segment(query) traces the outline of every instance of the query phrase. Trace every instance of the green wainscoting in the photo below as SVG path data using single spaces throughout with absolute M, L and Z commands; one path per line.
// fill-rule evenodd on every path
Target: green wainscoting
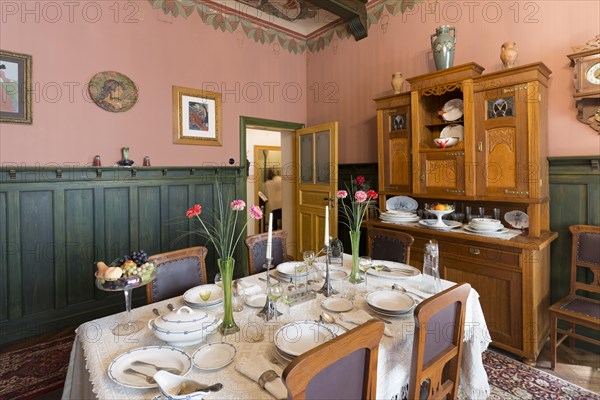
M 550 230 L 559 233 L 559 237 L 551 244 L 551 304 L 568 294 L 570 282 L 570 265 L 572 237 L 568 227 L 575 224 L 600 225 L 600 156 L 583 156 L 581 157 L 555 157 L 549 158 L 550 200 Z M 598 332 L 577 328 L 580 333 L 600 339 Z M 598 352 L 598 348 L 586 342 L 576 341 L 577 345 Z
M 205 239 L 188 233 L 193 226 L 184 214 L 193 203 L 199 203 L 206 209 L 212 209 L 217 197 L 216 184 L 218 179 L 222 193 L 238 199 L 245 195 L 245 176 L 239 167 L 148 167 L 130 168 L 108 167 L 81 168 L 55 167 L 51 168 L 0 168 L 0 344 L 68 326 L 76 326 L 85 321 L 124 310 L 124 295 L 120 292 L 109 294 L 95 288 L 93 275 L 95 270 L 94 261 L 103 260 L 108 262 L 137 249 L 143 249 L 152 254 L 198 245 L 205 245 Z M 241 276 L 246 269 L 246 251 L 241 242 L 236 251 L 236 274 Z M 210 281 L 217 271 L 215 250 L 208 245 L 207 274 Z M 134 306 L 145 304 L 145 287 L 133 291 Z

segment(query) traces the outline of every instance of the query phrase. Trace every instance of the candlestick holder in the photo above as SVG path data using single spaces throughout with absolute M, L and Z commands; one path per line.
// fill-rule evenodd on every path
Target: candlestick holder
M 316 293 L 322 293 L 324 296 L 329 297 L 340 292 L 336 291 L 331 284 L 329 269 L 330 245 L 326 243 L 324 248 L 325 256 L 326 272 L 325 281 L 322 287 Z
M 266 262 L 267 276 L 266 278 L 267 290 L 266 302 L 263 308 L 256 314 L 264 320 L 269 321 L 275 318 L 277 312 L 277 317 L 283 314 L 277 310 L 276 312 L 275 306 L 271 300 L 268 295 L 268 290 L 270 283 L 270 269 L 272 265 L 272 258 L 267 258 Z

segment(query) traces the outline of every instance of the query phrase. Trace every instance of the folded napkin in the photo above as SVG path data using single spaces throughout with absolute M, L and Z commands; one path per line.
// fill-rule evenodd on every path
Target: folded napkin
M 238 289 L 239 293 L 246 296 L 250 296 L 261 293 L 263 290 L 260 285 L 245 281 L 241 280 L 239 281 L 238 282 Z
M 365 311 L 360 309 L 359 310 L 355 310 L 345 313 L 341 314 L 344 321 L 359 325 L 364 323 L 371 319 L 376 318 Z M 384 335 L 389 336 L 393 336 L 391 331 L 386 323 L 384 330 Z
M 261 355 L 251 358 L 253 359 L 244 358 L 237 362 L 235 369 L 249 378 L 257 382 L 263 373 L 269 370 L 279 371 L 276 367 Z M 288 396 L 288 392 L 280 377 L 265 384 L 265 389 L 277 399 L 280 400 L 285 400 Z

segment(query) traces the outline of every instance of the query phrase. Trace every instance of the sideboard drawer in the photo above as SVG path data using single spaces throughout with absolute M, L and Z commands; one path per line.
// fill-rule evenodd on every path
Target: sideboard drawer
M 488 265 L 500 265 L 520 269 L 520 253 L 501 248 L 484 247 L 476 243 L 470 244 L 460 244 L 440 241 L 440 258 L 448 257 L 470 262 Z

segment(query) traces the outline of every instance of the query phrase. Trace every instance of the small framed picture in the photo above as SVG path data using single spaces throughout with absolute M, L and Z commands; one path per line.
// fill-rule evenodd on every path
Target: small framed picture
M 32 124 L 31 80 L 32 56 L 1 50 L 0 51 L 0 123 L 9 123 Z
M 184 144 L 218 146 L 222 146 L 221 133 L 221 94 L 214 92 L 175 86 L 174 85 L 172 90 L 173 102 L 173 142 L 177 144 Z

